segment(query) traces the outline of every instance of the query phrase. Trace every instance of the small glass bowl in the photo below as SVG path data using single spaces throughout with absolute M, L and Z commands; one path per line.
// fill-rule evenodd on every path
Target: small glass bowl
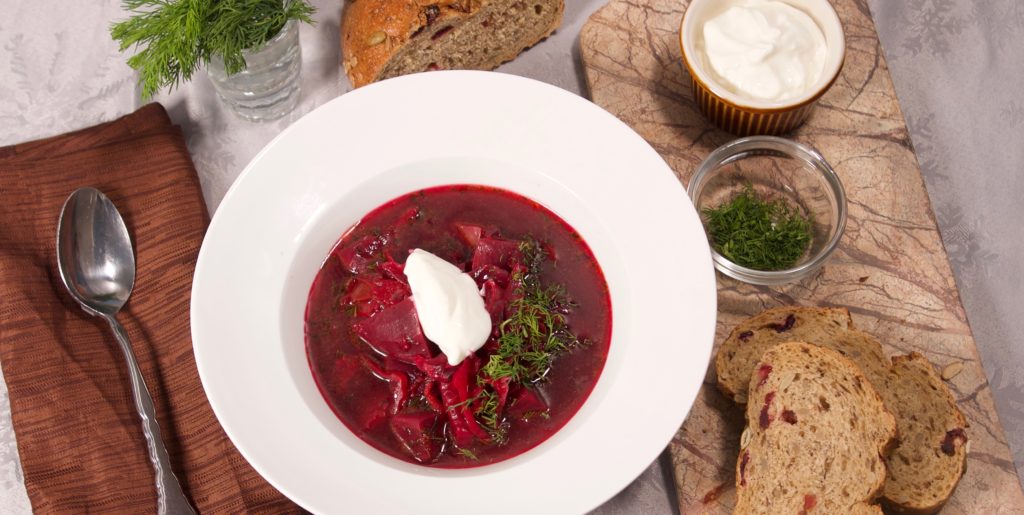
M 748 283 L 760 285 L 776 285 L 796 281 L 815 272 L 825 263 L 837 246 L 845 228 L 847 213 L 847 203 L 844 189 L 838 176 L 819 152 L 814 149 L 791 140 L 770 136 L 753 136 L 735 140 L 716 149 L 699 166 L 692 177 L 687 188 L 690 197 L 705 223 L 704 209 L 716 207 L 735 198 L 749 183 L 760 198 L 768 200 L 782 199 L 812 221 L 812 240 L 808 250 L 792 268 L 774 271 L 765 271 L 748 268 L 732 262 L 712 248 L 713 261 L 717 270 L 728 276 Z

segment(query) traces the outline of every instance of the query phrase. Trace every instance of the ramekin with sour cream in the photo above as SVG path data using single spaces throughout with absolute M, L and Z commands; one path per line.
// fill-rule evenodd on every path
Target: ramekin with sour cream
M 815 102 L 827 91 L 839 75 L 845 56 L 845 43 L 842 23 L 828 0 L 691 0 L 681 23 L 680 40 L 684 63 L 692 79 L 694 98 L 703 114 L 720 128 L 741 136 L 785 133 L 797 127 L 807 119 Z

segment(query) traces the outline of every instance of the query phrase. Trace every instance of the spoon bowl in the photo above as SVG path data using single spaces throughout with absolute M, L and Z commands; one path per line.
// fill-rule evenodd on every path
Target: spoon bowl
M 134 285 L 136 270 L 132 244 L 127 229 L 116 207 L 103 193 L 93 187 L 79 188 L 69 196 L 64 205 L 58 224 L 57 246 L 58 252 L 58 266 L 62 280 L 71 294 L 91 315 L 115 315 L 128 300 Z

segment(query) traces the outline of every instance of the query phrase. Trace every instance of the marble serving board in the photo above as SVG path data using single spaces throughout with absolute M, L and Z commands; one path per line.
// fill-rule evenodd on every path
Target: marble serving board
M 880 337 L 890 355 L 920 352 L 941 369 L 955 362 L 965 367 L 947 382 L 969 422 L 970 449 L 966 473 L 944 513 L 1024 513 L 1024 499 L 991 393 L 936 224 L 917 161 L 866 0 L 833 0 L 846 31 L 847 55 L 841 76 L 819 103 L 808 122 L 789 136 L 820 150 L 840 175 L 849 198 L 849 219 L 841 245 L 826 266 L 814 276 L 784 287 L 755 287 L 718 275 L 718 317 L 716 348 L 737 322 L 768 307 L 792 304 L 849 307 L 857 327 Z M 713 149 L 735 137 L 711 126 L 698 111 L 680 54 L 679 27 L 688 0 L 613 0 L 590 17 L 580 35 L 581 57 L 592 100 L 630 125 L 662 155 L 685 186 L 696 167 Z M 734 471 L 743 421 L 742 411 L 717 391 L 713 367 L 709 366 L 703 387 L 685 423 L 670 444 L 678 500 L 681 512 L 731 513 L 735 498 Z

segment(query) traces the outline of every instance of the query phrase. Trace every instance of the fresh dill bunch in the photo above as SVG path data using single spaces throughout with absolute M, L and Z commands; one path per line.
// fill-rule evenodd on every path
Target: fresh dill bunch
M 508 440 L 509 422 L 499 415 L 499 393 L 491 385 L 494 380 L 505 380 L 514 384 L 536 383 L 544 380 L 556 356 L 586 342 L 573 334 L 568 328 L 566 315 L 574 305 L 566 296 L 565 290 L 559 285 L 543 285 L 540 280 L 541 268 L 549 256 L 543 245 L 532 239 L 528 239 L 519 245 L 523 268 L 513 272 L 511 280 L 516 284 L 515 297 L 505 309 L 509 316 L 498 325 L 498 347 L 478 372 L 477 385 L 482 388 L 478 394 L 464 402 L 472 405 L 475 418 L 498 445 L 504 445 Z
M 208 64 L 213 56 L 221 56 L 228 75 L 237 73 L 246 67 L 242 51 L 261 45 L 274 37 L 289 20 L 297 20 L 312 24 L 312 16 L 316 9 L 305 0 L 124 0 L 123 7 L 132 14 L 131 18 L 112 24 L 111 37 L 119 42 L 121 52 L 133 47 L 140 49 L 126 62 L 139 73 L 143 99 L 148 99 L 163 87 L 173 89 L 183 81 L 188 81 L 200 66 Z

